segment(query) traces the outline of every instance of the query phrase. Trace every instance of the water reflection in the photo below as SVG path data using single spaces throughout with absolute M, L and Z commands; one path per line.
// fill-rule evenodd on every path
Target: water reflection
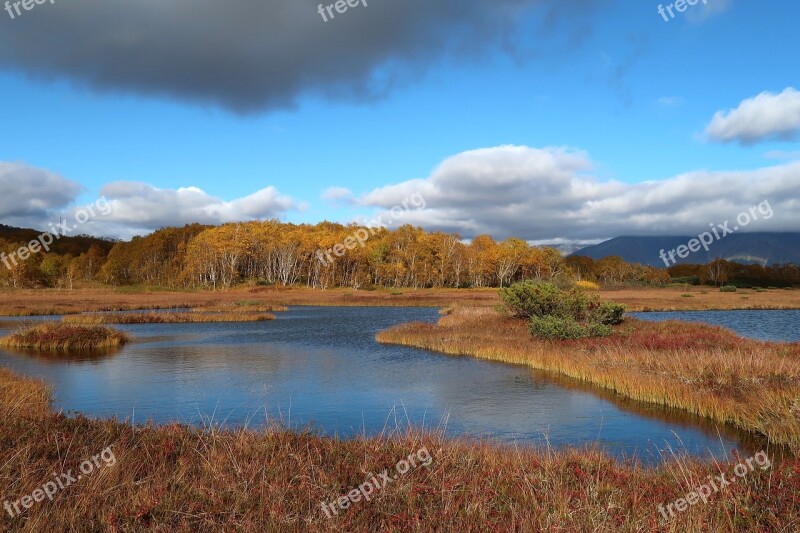
M 201 424 L 211 421 L 229 426 L 254 425 L 277 419 L 297 428 L 310 424 L 324 433 L 346 437 L 364 433 L 373 434 L 405 424 L 445 429 L 448 435 L 492 438 L 507 442 L 560 446 L 597 443 L 619 457 L 636 456 L 646 461 L 656 461 L 662 449 L 683 447 L 692 454 L 722 456 L 733 447 L 746 452 L 759 447 L 744 434 L 688 415 L 630 401 L 579 382 L 517 366 L 462 357 L 453 357 L 405 347 L 379 345 L 373 340 L 376 332 L 401 322 L 438 320 L 437 309 L 391 308 L 294 308 L 270 322 L 253 323 L 128 325 L 119 327 L 137 339 L 109 358 L 60 361 L 46 360 L 0 351 L 0 364 L 54 384 L 55 407 L 101 417 Z
M 43 351 L 24 348 L 3 348 L 6 352 L 20 356 L 32 358 L 48 363 L 57 364 L 92 362 L 98 362 L 112 357 L 121 351 L 121 347 L 105 347 L 103 348 L 80 349 Z

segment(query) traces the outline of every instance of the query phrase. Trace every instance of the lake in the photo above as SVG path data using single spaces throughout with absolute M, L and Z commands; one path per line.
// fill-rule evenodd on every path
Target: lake
M 451 436 L 489 437 L 505 443 L 563 446 L 597 443 L 619 458 L 635 456 L 646 462 L 656 462 L 663 450 L 673 447 L 699 456 L 720 455 L 732 448 L 750 452 L 761 446 L 741 433 L 683 413 L 640 404 L 570 380 L 522 367 L 464 357 L 453 357 L 407 347 L 380 345 L 373 338 L 381 330 L 406 321 L 437 321 L 438 309 L 383 307 L 295 307 L 269 322 L 118 326 L 135 337 L 137 341 L 110 355 L 65 362 L 0 350 L 0 364 L 24 375 L 43 379 L 54 386 L 54 407 L 72 415 L 77 412 L 94 417 L 115 417 L 137 423 L 147 420 L 204 425 L 256 427 L 275 420 L 292 427 L 310 426 L 326 434 L 348 437 L 364 433 L 370 435 L 412 425 L 444 430 Z M 757 311 L 753 317 L 728 319 L 738 325 L 758 326 L 758 316 L 780 321 L 780 312 Z M 16 319 L 0 321 L 0 335 L 16 327 Z M 797 324 L 800 317 L 790 312 L 785 323 Z M 759 331 L 770 331 L 762 317 Z M 662 319 L 654 313 L 644 318 Z
M 694 311 L 631 313 L 637 318 L 645 320 L 661 321 L 666 320 L 677 320 L 693 322 L 703 322 L 728 328 L 743 336 L 761 340 L 771 340 L 787 342 L 800 342 L 800 310 L 741 310 L 739 311 Z

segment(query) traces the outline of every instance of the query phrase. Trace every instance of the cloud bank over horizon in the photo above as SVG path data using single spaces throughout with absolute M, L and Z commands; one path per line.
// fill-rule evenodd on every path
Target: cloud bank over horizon
M 752 224 L 746 231 L 800 231 L 800 160 L 749 170 L 688 172 L 667 179 L 632 183 L 599 179 L 592 173 L 596 165 L 587 152 L 567 147 L 536 148 L 507 145 L 462 152 L 444 160 L 426 177 L 383 186 L 357 196 L 345 189 L 333 187 L 319 194 L 335 201 L 347 200 L 341 208 L 362 210 L 365 218 L 372 218 L 418 193 L 425 199 L 426 209 L 408 211 L 392 225 L 413 224 L 429 230 L 457 233 L 467 240 L 487 233 L 498 239 L 515 236 L 531 242 L 595 242 L 623 235 L 693 235 L 706 230 L 708 225 L 728 220 L 766 200 L 773 206 L 775 217 Z M 79 231 L 99 236 L 126 238 L 168 226 L 180 226 L 196 222 L 215 225 L 248 220 L 287 219 L 291 213 L 304 211 L 302 199 L 290 198 L 271 185 L 244 197 L 227 200 L 209 195 L 201 189 L 191 186 L 162 190 L 144 182 L 120 181 L 106 184 L 98 192 L 112 205 L 112 214 L 89 221 Z M 83 189 L 79 184 L 50 171 L 24 165 L 0 162 L 0 223 L 40 229 L 81 207 L 74 202 Z M 338 220 L 346 224 L 353 219 Z
M 459 233 L 467 239 L 486 232 L 496 238 L 519 237 L 529 241 L 582 241 L 603 240 L 623 235 L 693 235 L 706 230 L 709 224 L 731 219 L 766 199 L 773 206 L 776 216 L 748 227 L 747 231 L 800 231 L 800 161 L 743 171 L 693 171 L 662 180 L 633 183 L 600 180 L 591 174 L 595 164 L 586 152 L 563 147 L 537 149 L 524 146 L 501 146 L 464 152 L 448 158 L 427 177 L 378 188 L 357 198 L 359 204 L 387 210 L 418 191 L 427 201 L 426 210 L 410 212 L 402 221 L 433 230 Z
M 209 195 L 200 188 L 189 186 L 176 189 L 160 189 L 144 182 L 118 181 L 105 184 L 99 192 L 99 197 L 104 197 L 112 209 L 108 215 L 97 216 L 80 225 L 73 234 L 83 233 L 103 237 L 128 239 L 134 236 L 146 234 L 161 228 L 196 223 L 216 225 L 232 222 L 284 218 L 289 211 L 303 211 L 306 205 L 280 193 L 274 186 L 269 186 L 244 197 L 228 201 Z M 75 203 L 84 188 L 58 174 L 19 163 L 0 163 L 0 223 L 43 230 L 63 217 L 72 220 L 75 213 L 84 206 Z

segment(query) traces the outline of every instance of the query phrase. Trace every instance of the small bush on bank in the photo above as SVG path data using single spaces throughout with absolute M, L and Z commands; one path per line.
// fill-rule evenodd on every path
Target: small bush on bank
M 592 318 L 597 322 L 604 325 L 616 325 L 620 324 L 624 321 L 625 305 L 614 302 L 602 302 L 592 312 Z
M 738 288 L 736 286 L 730 285 L 727 285 L 720 287 L 720 292 L 733 293 L 737 292 Z
M 588 335 L 587 329 L 575 320 L 568 317 L 545 316 L 543 317 L 532 317 L 529 322 L 528 330 L 533 336 L 545 339 L 574 339 L 583 338 Z
M 529 280 L 501 289 L 499 294 L 505 305 L 500 309 L 510 316 L 529 320 L 529 332 L 534 336 L 545 339 L 572 339 L 607 336 L 612 333 L 612 325 L 622 324 L 624 318 L 625 306 L 614 302 L 601 302 L 597 295 L 588 293 L 576 287 L 570 290 L 563 290 L 550 283 Z
M 570 317 L 564 317 L 546 316 L 544 317 L 532 317 L 529 323 L 528 329 L 531 334 L 536 337 L 549 340 L 571 340 L 592 337 L 604 337 L 612 334 L 612 328 L 607 325 L 591 322 L 582 324 Z
M 549 316 L 562 316 L 568 313 L 566 309 L 570 306 L 565 297 L 564 292 L 553 284 L 529 280 L 513 284 L 509 287 L 500 289 L 501 298 L 509 315 L 518 318 L 527 318 Z

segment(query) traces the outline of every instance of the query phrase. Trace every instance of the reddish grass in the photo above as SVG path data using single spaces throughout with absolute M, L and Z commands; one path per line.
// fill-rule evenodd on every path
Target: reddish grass
M 120 531 L 230 532 L 451 531 L 471 532 L 500 531 L 601 531 L 626 532 L 787 531 L 800 521 L 800 462 L 791 458 L 766 471 L 757 469 L 711 498 L 708 503 L 695 505 L 665 526 L 656 506 L 672 502 L 706 482 L 709 475 L 731 474 L 734 458 L 712 465 L 676 456 L 657 468 L 618 463 L 596 449 L 535 450 L 504 447 L 485 443 L 443 439 L 440 435 L 403 432 L 397 435 L 344 441 L 275 427 L 257 431 L 223 431 L 174 425 L 134 427 L 114 421 L 94 421 L 47 412 L 45 387 L 0 370 L 0 498 L 13 502 L 51 480 L 54 472 L 77 471 L 79 463 L 111 445 L 117 465 L 102 468 L 14 518 L 0 512 L 0 528 L 4 531 Z M 319 504 L 331 501 L 425 446 L 434 460 L 430 467 L 413 470 L 374 494 L 371 501 L 361 501 L 328 520 Z

